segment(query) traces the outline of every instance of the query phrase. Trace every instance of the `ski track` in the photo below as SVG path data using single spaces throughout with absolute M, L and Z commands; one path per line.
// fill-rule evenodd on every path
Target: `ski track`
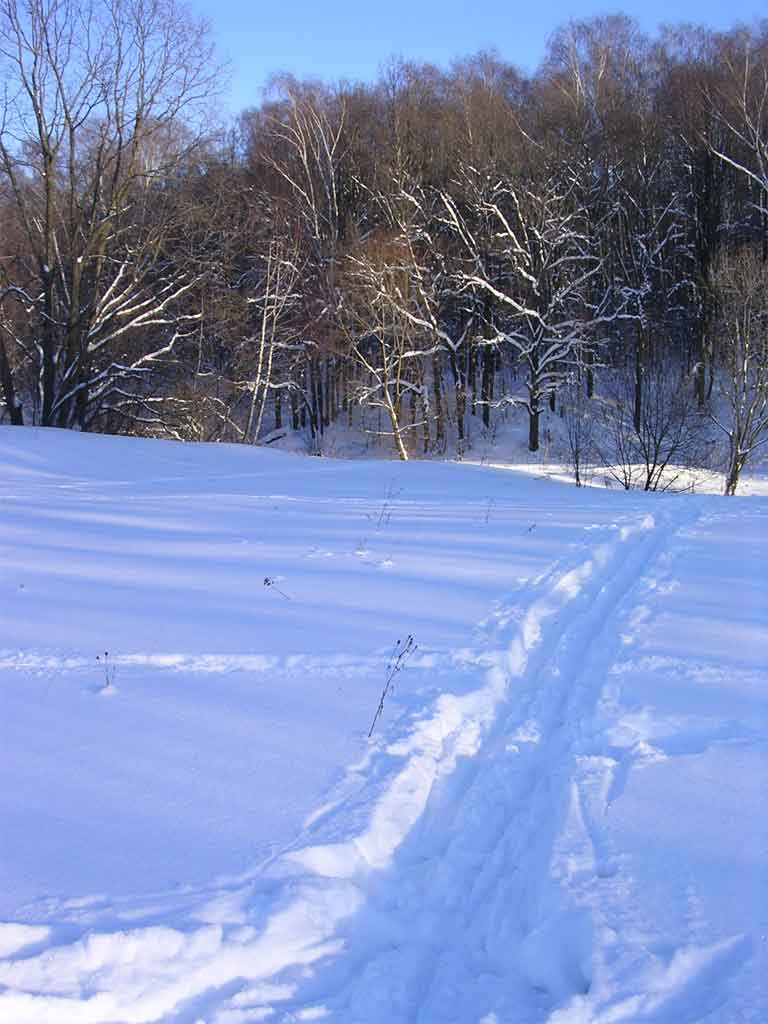
M 648 516 L 633 528 L 622 527 L 620 543 L 607 543 L 555 567 L 538 585 L 537 593 L 508 644 L 505 657 L 509 691 L 495 723 L 478 754 L 436 786 L 426 811 L 400 852 L 397 867 L 374 888 L 361 940 L 350 934 L 348 956 L 329 972 L 331 986 L 312 985 L 310 999 L 329 1008 L 333 1020 L 357 1022 L 392 1020 L 458 1022 L 476 1018 L 476 1007 L 487 1005 L 486 1022 L 522 1021 L 520 1006 L 531 1004 L 530 990 L 539 992 L 540 1013 L 529 1020 L 545 1020 L 556 1006 L 600 985 L 600 972 L 616 973 L 601 963 L 600 944 L 623 912 L 625 886 L 600 837 L 598 818 L 587 812 L 597 763 L 604 772 L 596 787 L 601 794 L 610 783 L 613 759 L 585 754 L 579 726 L 591 718 L 619 640 L 617 628 L 641 571 L 663 551 L 670 537 L 690 516 L 678 516 L 656 526 Z M 393 935 L 385 929 L 377 953 L 371 956 L 371 932 L 388 919 L 406 920 Z M 587 1010 L 561 1020 L 594 1021 L 595 1001 Z M 537 866 L 549 864 L 549 877 L 537 877 Z M 511 947 L 523 955 L 510 957 Z
M 649 568 L 661 563 L 670 539 L 696 519 L 704 504 L 661 502 L 656 513 L 593 535 L 493 613 L 484 625 L 484 648 L 421 655 L 423 669 L 459 663 L 486 667 L 486 683 L 475 692 L 440 696 L 432 707 L 409 721 L 389 744 L 375 743 L 360 765 L 353 766 L 327 805 L 310 816 L 298 841 L 263 864 L 256 879 L 219 880 L 218 887 L 177 898 L 189 911 L 188 931 L 151 924 L 117 932 L 86 931 L 38 952 L 43 929 L 18 924 L 0 966 L 0 1021 L 9 1024 L 124 1024 L 167 1020 L 182 1024 L 246 1024 L 263 1019 L 285 1021 L 325 1019 L 352 1024 L 467 1022 L 482 1024 L 609 1024 L 613 1022 L 699 1019 L 676 1015 L 676 1001 L 685 990 L 688 1005 L 717 1006 L 708 978 L 714 964 L 736 970 L 747 952 L 740 937 L 702 947 L 695 893 L 680 894 L 691 922 L 689 940 L 664 959 L 650 951 L 653 923 L 642 919 L 630 872 L 605 836 L 601 819 L 622 787 L 632 759 L 650 756 L 644 748 L 616 749 L 601 735 L 595 712 Z M 339 656 L 323 659 L 212 655 L 168 656 L 123 655 L 118 664 L 203 672 L 276 670 L 369 672 L 381 660 Z M 1 651 L 0 668 L 81 670 L 93 660 Z M 167 908 L 161 900 L 135 917 L 159 915 Z M 249 921 L 267 921 L 259 931 Z

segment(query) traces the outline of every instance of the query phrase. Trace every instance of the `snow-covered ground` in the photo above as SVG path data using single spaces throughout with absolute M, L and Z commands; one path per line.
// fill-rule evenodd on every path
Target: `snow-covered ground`
M 325 1020 L 348 1024 L 608 1024 L 614 1022 L 766 1024 L 768 1011 L 768 499 L 585 490 L 516 472 L 471 465 L 319 460 L 235 446 L 197 446 L 0 427 L 0 1024 L 199 1024 Z M 393 646 L 417 640 L 368 739 Z

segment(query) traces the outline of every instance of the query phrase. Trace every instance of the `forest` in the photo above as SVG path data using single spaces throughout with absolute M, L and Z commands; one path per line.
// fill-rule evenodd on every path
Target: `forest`
M 664 25 L 651 37 L 621 13 L 568 23 L 555 31 L 536 70 L 524 74 L 496 52 L 475 53 L 444 68 L 392 58 L 373 82 L 320 82 L 274 73 L 267 89 L 233 120 L 222 116 L 217 93 L 223 78 L 209 27 L 173 0 L 0 0 L 0 422 L 201 441 L 268 443 L 291 431 L 321 455 L 327 431 L 342 425 L 370 450 L 402 458 L 461 455 L 511 413 L 524 417 L 528 450 L 539 451 L 548 417 L 557 417 L 578 484 L 584 466 L 598 461 L 625 487 L 666 487 L 668 465 L 715 465 L 730 495 L 768 437 L 768 20 L 717 32 L 700 25 Z

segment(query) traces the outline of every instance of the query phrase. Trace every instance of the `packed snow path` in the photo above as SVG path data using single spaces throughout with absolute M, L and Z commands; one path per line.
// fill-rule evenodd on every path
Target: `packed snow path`
M 492 509 L 521 548 L 502 547 L 514 586 L 503 599 L 490 599 L 482 626 L 456 646 L 429 644 L 398 683 L 399 719 L 389 706 L 382 730 L 304 818 L 294 837 L 247 874 L 147 895 L 30 902 L 0 929 L 0 1023 L 112 1024 L 159 1021 L 217 1024 L 325 1019 L 354 1024 L 473 1022 L 480 1024 L 607 1024 L 611 1022 L 763 1022 L 768 1019 L 766 759 L 768 624 L 768 508 L 764 502 L 576 493 L 514 479 L 518 492 L 506 507 L 502 496 L 484 498 L 479 515 L 465 516 L 456 490 L 453 524 L 465 519 L 468 533 L 487 532 Z M 340 679 L 379 684 L 386 654 L 148 651 L 116 657 L 121 675 L 110 709 L 127 700 L 135 672 L 182 677 L 273 678 L 285 687 L 292 672 L 318 686 L 326 701 Z M 13 697 L 14 680 L 81 678 L 89 669 L 85 654 L 37 645 L 0 652 L 10 712 L 26 722 Z M 572 516 L 566 543 L 542 544 L 541 572 L 519 571 L 556 506 L 562 523 Z M 467 582 L 473 561 L 455 524 L 450 543 Z M 436 524 L 437 508 L 421 498 L 409 514 Z M 332 564 L 340 549 L 329 545 L 308 552 Z M 392 580 L 409 550 L 393 547 Z

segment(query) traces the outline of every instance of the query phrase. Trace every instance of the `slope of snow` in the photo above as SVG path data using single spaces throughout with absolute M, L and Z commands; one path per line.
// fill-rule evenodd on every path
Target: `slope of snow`
M 768 502 L 697 495 L 651 495 L 576 488 L 512 472 L 467 465 L 342 462 L 229 446 L 193 446 L 0 427 L 0 772 L 0 1024 L 289 1021 L 604 1024 L 611 1022 L 764 1022 L 768 1017 L 768 729 Z M 398 674 L 371 739 L 367 738 L 394 644 L 411 634 L 420 646 Z

